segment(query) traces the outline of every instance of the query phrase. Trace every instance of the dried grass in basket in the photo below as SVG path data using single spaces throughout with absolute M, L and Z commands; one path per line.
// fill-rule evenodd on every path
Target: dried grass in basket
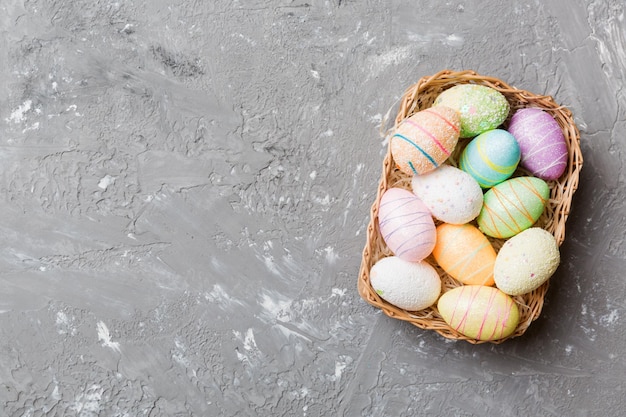
M 441 92 L 457 84 L 473 83 L 488 86 L 501 92 L 509 101 L 511 108 L 510 117 L 518 108 L 531 107 L 543 109 L 552 115 L 562 128 L 569 152 L 568 165 L 563 175 L 557 180 L 548 182 L 552 194 L 543 214 L 535 225 L 543 228 L 554 235 L 560 246 L 565 238 L 565 224 L 569 214 L 573 195 L 578 186 L 579 174 L 583 164 L 583 160 L 580 148 L 580 133 L 569 110 L 559 105 L 549 96 L 542 96 L 514 88 L 499 79 L 480 75 L 472 71 L 457 72 L 445 70 L 433 75 L 421 78 L 417 83 L 409 87 L 403 95 L 395 122 L 395 127 L 404 119 L 421 110 L 430 107 Z M 358 281 L 358 291 L 362 298 L 392 318 L 407 321 L 419 328 L 433 330 L 448 339 L 463 340 L 475 344 L 485 342 L 466 337 L 447 325 L 440 315 L 435 306 L 416 312 L 409 312 L 394 306 L 382 299 L 371 287 L 369 273 L 372 266 L 381 258 L 392 255 L 382 238 L 379 230 L 377 218 L 380 200 L 384 191 L 391 187 L 400 187 L 411 190 L 411 178 L 397 169 L 388 148 L 383 164 L 382 174 L 378 187 L 376 200 L 371 208 L 371 217 L 367 230 L 367 241 L 364 249 Z M 520 321 L 518 326 L 510 336 L 489 342 L 496 344 L 523 334 L 534 320 L 540 315 L 549 283 L 547 282 L 532 292 L 519 296 L 513 297 L 520 311 Z M 461 284 L 446 273 L 435 263 L 432 257 L 425 259 L 436 268 L 442 279 L 442 288 L 444 292 Z M 447 161 L 454 166 L 461 151 L 470 139 L 460 139 L 455 151 Z M 499 250 L 504 240 L 489 238 L 495 249 Z M 530 175 L 520 168 L 513 176 Z M 506 127 L 509 119 L 503 123 Z

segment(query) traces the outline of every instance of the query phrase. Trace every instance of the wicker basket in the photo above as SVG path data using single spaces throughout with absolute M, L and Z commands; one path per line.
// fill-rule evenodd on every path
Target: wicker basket
M 565 224 L 569 214 L 573 195 L 578 186 L 579 174 L 583 164 L 583 160 L 580 148 L 580 134 L 569 110 L 559 105 L 549 96 L 541 96 L 514 88 L 495 78 L 483 76 L 471 71 L 457 72 L 446 70 L 433 75 L 421 78 L 417 83 L 408 88 L 402 98 L 395 122 L 396 126 L 404 119 L 419 111 L 431 106 L 437 96 L 446 89 L 458 84 L 474 83 L 488 86 L 501 92 L 509 101 L 511 108 L 510 117 L 517 108 L 532 107 L 543 109 L 553 116 L 562 128 L 569 152 L 568 166 L 562 176 L 556 181 L 548 181 L 551 192 L 551 197 L 543 214 L 535 225 L 543 228 L 554 235 L 560 246 L 565 238 Z M 476 344 L 485 342 L 469 338 L 459 333 L 445 323 L 435 306 L 416 312 L 409 312 L 394 306 L 379 297 L 370 284 L 369 271 L 378 260 L 392 254 L 381 237 L 377 219 L 380 199 L 384 191 L 391 187 L 411 188 L 411 177 L 396 169 L 389 148 L 383 162 L 383 168 L 376 199 L 371 209 L 371 217 L 367 230 L 367 241 L 364 249 L 358 281 L 358 290 L 362 298 L 392 318 L 407 321 L 420 328 L 433 330 L 448 339 L 463 340 Z M 531 292 L 520 296 L 513 297 L 518 306 L 520 314 L 519 325 L 510 336 L 489 342 L 496 344 L 523 334 L 534 320 L 540 315 L 549 282 Z M 425 259 L 436 268 L 442 279 L 442 288 L 443 292 L 461 285 L 438 266 L 431 256 Z M 455 151 L 447 161 L 455 166 L 461 151 L 470 139 L 460 139 Z M 505 240 L 489 238 L 497 252 Z M 520 168 L 515 172 L 514 176 L 531 175 Z M 508 118 L 503 125 L 508 124 Z

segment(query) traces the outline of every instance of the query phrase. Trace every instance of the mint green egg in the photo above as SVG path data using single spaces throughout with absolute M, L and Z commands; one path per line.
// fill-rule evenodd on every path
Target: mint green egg
M 508 132 L 501 129 L 493 129 L 479 135 L 467 144 L 460 157 L 459 165 L 460 169 L 471 175 L 478 183 L 483 188 L 489 188 L 504 181 L 512 176 L 520 161 L 520 150 L 517 140 Z
M 495 186 L 485 193 L 483 200 L 483 206 L 477 220 L 478 227 L 484 234 L 492 237 L 504 239 L 514 236 L 534 225 L 541 216 L 550 197 L 550 190 L 548 185 L 545 181 L 535 177 L 526 176 L 509 179 Z
M 440 105 L 452 108 L 459 113 L 461 123 L 460 138 L 466 138 L 473 137 L 488 130 L 498 128 L 506 119 L 510 110 L 510 106 L 505 96 L 497 90 L 487 86 L 475 84 L 458 84 L 442 92 L 435 100 L 434 105 L 436 106 Z

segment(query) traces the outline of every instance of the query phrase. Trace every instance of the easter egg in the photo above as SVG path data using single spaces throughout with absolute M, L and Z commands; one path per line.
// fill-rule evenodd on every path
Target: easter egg
M 370 271 L 370 283 L 372 287 L 381 298 L 402 309 L 409 311 L 417 311 L 431 306 L 436 302 L 441 291 L 441 280 L 436 270 L 431 265 L 424 261 L 416 262 L 405 261 L 395 256 L 391 256 L 381 259 L 373 265 Z
M 476 220 L 480 230 L 488 236 L 499 238 L 509 238 L 531 227 L 539 218 L 543 212 L 550 196 L 550 191 L 546 182 L 538 178 L 525 176 L 509 179 L 495 186 L 485 193 L 482 210 Z
M 524 108 L 516 111 L 509 122 L 508 130 L 516 139 L 519 144 L 521 155 L 520 165 L 536 176 L 545 180 L 557 180 L 563 173 L 567 165 L 568 157 L 568 148 L 561 128 L 557 121 L 548 113 L 540 109 L 534 108 Z
M 464 284 L 475 285 L 485 285 L 489 286 L 494 284 L 493 270 L 496 257 L 496 252 L 484 234 L 474 226 L 470 224 L 455 225 L 443 223 L 436 227 L 436 244 L 432 254 L 439 266 L 451 276 Z
M 411 184 L 413 193 L 421 199 L 435 218 L 446 223 L 457 224 L 468 223 L 477 217 L 482 207 L 483 195 L 481 188 L 472 176 L 457 168 L 447 165 L 442 165 L 438 168 L 423 175 L 414 175 Z
M 554 236 L 542 228 L 532 227 L 507 240 L 503 245 L 497 255 L 494 268 L 494 275 L 496 286 L 502 291 L 510 295 L 520 295 L 530 292 L 539 287 L 553 275 L 560 263 L 560 255 L 557 242 Z
M 432 251 L 435 244 L 436 234 L 434 222 L 428 209 L 421 200 L 410 191 L 400 188 L 390 188 L 383 193 L 379 206 L 378 222 L 381 235 L 389 248 L 395 255 L 405 260 L 415 262 L 426 258 Z
M 478 183 L 483 188 L 489 188 L 509 178 L 514 172 L 518 165 L 520 158 L 520 151 L 519 146 L 515 138 L 507 131 L 500 129 L 493 129 L 479 135 L 469 142 L 461 154 L 459 164 L 460 168 L 471 175 Z
M 434 106 L 444 106 L 449 107 L 459 112 L 461 125 L 460 138 L 467 138 L 475 136 L 488 130 L 494 129 L 501 125 L 506 119 L 509 113 L 510 106 L 506 98 L 498 91 L 492 88 L 486 86 L 473 84 L 460 84 L 452 87 L 442 92 L 434 101 Z
M 505 293 L 494 287 L 475 285 L 464 285 L 448 291 L 441 296 L 437 305 L 439 312 L 446 323 L 460 333 L 472 339 L 487 341 L 502 339 L 512 334 L 519 323 L 519 310 L 513 299 Z
M 459 135 L 460 124 L 458 112 L 444 106 L 436 108 L 430 108 L 420 111 L 405 119 L 397 126 L 390 140 L 390 150 L 394 160 L 399 169 L 409 175 L 419 175 L 430 171 L 436 168 L 448 158 L 456 146 Z

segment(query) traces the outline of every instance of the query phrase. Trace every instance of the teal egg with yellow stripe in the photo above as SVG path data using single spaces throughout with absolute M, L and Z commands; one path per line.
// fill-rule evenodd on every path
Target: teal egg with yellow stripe
M 461 154 L 459 162 L 460 169 L 471 175 L 478 183 L 483 188 L 489 188 L 504 181 L 512 176 L 518 165 L 520 160 L 520 149 L 515 137 L 505 130 L 499 129 L 495 129 L 482 133 L 469 142 Z

